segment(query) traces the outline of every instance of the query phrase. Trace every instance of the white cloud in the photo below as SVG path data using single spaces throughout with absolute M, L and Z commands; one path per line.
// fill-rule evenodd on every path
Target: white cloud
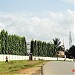
M 74 4 L 74 2 L 75 0 L 62 0 L 62 1 Z
M 67 10 L 63 12 L 50 12 L 44 13 L 46 12 L 40 13 L 42 15 L 38 15 L 34 13 L 0 13 L 0 30 L 3 29 L 7 30 L 10 34 L 14 34 L 13 33 L 18 35 L 25 36 L 26 36 L 27 41 L 31 40 L 33 38 L 38 39 L 36 40 L 50 41 L 54 38 L 56 37 L 61 39 L 63 42 L 63 38 L 64 39 L 66 47 L 68 47 L 68 43 L 69 39 L 68 41 L 69 35 L 69 31 L 72 31 L 72 36 L 74 33 L 74 19 L 73 15 L 74 17 L 74 12 L 68 9 L 69 10 Z

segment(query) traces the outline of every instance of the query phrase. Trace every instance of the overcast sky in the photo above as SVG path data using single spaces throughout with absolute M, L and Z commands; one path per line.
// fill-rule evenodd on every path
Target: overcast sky
M 59 38 L 63 44 L 63 40 L 64 38 L 64 43 L 66 48 L 70 47 L 69 46 L 69 31 L 71 31 L 72 35 L 72 40 L 74 43 L 74 0 L 0 0 L 0 32 L 3 29 L 7 30 L 9 34 L 14 34 L 22 36 L 25 36 L 27 41 L 29 41 L 34 38 L 37 40 L 47 41 L 48 42 L 52 41 L 52 39 L 57 38 Z

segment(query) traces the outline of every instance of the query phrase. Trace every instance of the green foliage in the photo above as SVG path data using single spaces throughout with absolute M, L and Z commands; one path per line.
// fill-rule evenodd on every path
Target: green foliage
M 55 53 L 53 55 L 57 56 L 57 52 L 59 51 L 59 47 L 61 43 L 59 39 L 58 38 L 54 38 L 56 39 L 53 39 L 54 48 L 53 51 L 54 49 L 53 53 Z
M 0 54 L 8 54 L 21 55 L 27 55 L 27 50 L 26 41 L 25 37 L 21 37 L 16 35 L 8 35 L 8 32 L 4 30 L 3 29 L 0 33 Z M 51 57 L 52 57 L 56 56 L 58 49 L 60 49 L 60 47 L 59 47 L 61 42 L 60 41 L 58 38 L 54 38 L 56 39 L 53 39 L 53 43 L 49 42 L 51 43 L 48 43 L 40 41 L 34 40 L 36 41 L 32 40 L 31 41 L 31 53 L 35 56 L 39 56 L 48 57 L 46 56 Z
M 31 52 L 33 55 L 34 56 L 39 56 L 48 57 L 52 57 L 56 56 L 56 54 L 59 48 L 60 44 L 61 43 L 59 39 L 55 38 L 54 40 L 53 38 L 53 43 L 49 42 L 51 43 L 41 42 L 43 41 L 38 41 L 34 40 L 36 41 L 31 40 Z
M 67 49 L 65 53 L 68 58 L 75 58 L 75 46 L 73 44 L 69 49 L 68 51 Z
M 9 54 L 22 55 L 27 55 L 27 52 L 26 41 L 25 37 L 21 37 L 16 35 L 8 35 L 7 31 L 3 30 L 0 32 L 0 54 Z

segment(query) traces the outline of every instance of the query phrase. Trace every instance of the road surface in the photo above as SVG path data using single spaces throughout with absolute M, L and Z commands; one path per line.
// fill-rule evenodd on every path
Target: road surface
M 43 75 L 75 75 L 75 66 L 74 68 L 75 64 L 74 66 L 75 63 L 74 62 L 60 61 L 51 61 L 49 62 L 43 66 Z M 73 71 L 73 72 L 72 73 L 72 71 Z

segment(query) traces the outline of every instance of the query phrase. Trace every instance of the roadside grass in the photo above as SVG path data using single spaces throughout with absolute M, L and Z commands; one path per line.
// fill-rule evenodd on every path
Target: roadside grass
M 28 69 L 26 68 L 37 67 L 35 66 L 40 65 L 44 63 L 46 61 L 41 60 L 35 61 L 27 61 L 23 60 L 19 60 L 17 61 L 9 61 L 8 63 L 4 62 L 0 62 L 0 75 L 7 75 L 16 74 L 14 73 L 18 74 L 18 71 L 22 69 Z

